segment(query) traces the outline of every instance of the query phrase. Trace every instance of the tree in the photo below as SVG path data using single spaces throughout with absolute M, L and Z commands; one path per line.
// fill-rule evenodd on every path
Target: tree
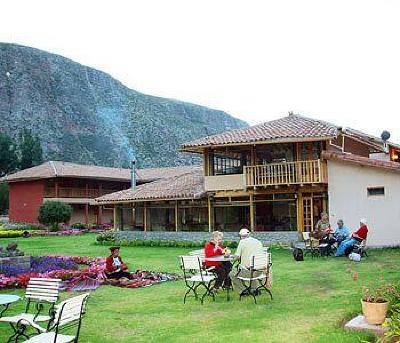
M 68 204 L 62 202 L 56 201 L 48 201 L 40 206 L 39 211 L 39 215 L 38 219 L 40 223 L 50 226 L 52 230 L 58 230 L 58 223 L 65 223 L 69 221 L 72 215 L 72 207 Z
M 38 136 L 33 136 L 31 130 L 24 128 L 20 134 L 19 150 L 20 156 L 20 161 L 19 165 L 20 169 L 24 169 L 32 167 L 41 164 L 43 161 L 43 153 L 40 141 Z
M 0 184 L 0 214 L 6 214 L 7 211 L 9 207 L 9 196 L 8 185 L 6 184 Z
M 16 145 L 14 141 L 6 134 L 0 133 L 0 177 L 1 177 L 13 171 L 15 171 L 18 165 L 18 160 L 16 152 Z

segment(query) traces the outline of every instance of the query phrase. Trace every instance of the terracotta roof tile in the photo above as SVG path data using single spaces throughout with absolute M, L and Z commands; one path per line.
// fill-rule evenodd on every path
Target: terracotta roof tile
M 135 190 L 128 189 L 105 195 L 96 199 L 97 202 L 102 203 L 133 201 L 153 200 L 160 199 L 191 199 L 200 198 L 206 194 L 204 188 L 204 178 L 201 169 L 195 169 L 190 172 L 148 183 L 137 186 Z
M 380 168 L 400 172 L 400 163 L 391 161 L 386 161 L 374 159 L 369 158 L 356 155 L 336 152 L 329 152 L 325 151 L 321 154 L 323 159 L 332 160 L 336 160 L 355 164 L 360 165 Z
M 74 163 L 58 161 L 49 161 L 40 165 L 11 174 L 0 179 L 0 183 L 21 181 L 42 179 L 58 177 L 71 177 L 93 179 L 100 179 L 114 181 L 130 181 L 130 169 L 122 168 L 116 168 L 88 165 L 83 165 Z M 141 169 L 136 169 L 138 182 L 148 182 L 176 175 L 180 175 L 198 167 L 190 166 L 184 166 L 180 167 L 155 168 Z
M 299 115 L 291 114 L 289 116 L 250 127 L 238 129 L 202 138 L 182 145 L 182 150 L 191 151 L 191 148 L 202 147 L 217 145 L 260 142 L 261 141 L 269 141 L 286 139 L 307 138 L 327 138 L 336 137 L 337 133 L 337 126 L 323 121 L 304 117 Z

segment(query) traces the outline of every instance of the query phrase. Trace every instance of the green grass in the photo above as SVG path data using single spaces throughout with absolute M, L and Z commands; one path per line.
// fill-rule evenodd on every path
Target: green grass
M 382 276 L 388 281 L 399 282 L 400 249 L 370 250 L 368 258 L 357 264 L 344 258 L 308 258 L 303 262 L 295 262 L 289 251 L 277 249 L 272 251 L 274 284 L 273 288 L 274 300 L 270 301 L 266 296 L 259 297 L 259 304 L 255 305 L 251 299 L 246 299 L 239 302 L 237 297 L 228 303 L 223 295 L 219 295 L 214 303 L 207 298 L 203 307 L 191 297 L 185 306 L 181 300 L 185 289 L 183 281 L 172 282 L 141 289 L 126 289 L 109 286 L 102 286 L 92 294 L 88 307 L 88 313 L 84 320 L 80 342 L 224 342 L 242 342 L 246 340 L 250 342 L 326 342 L 333 343 L 354 342 L 371 339 L 371 335 L 344 331 L 341 326 L 345 320 L 360 312 L 360 295 L 361 285 Z M 100 256 L 108 255 L 108 248 L 94 245 L 94 235 L 86 235 L 75 237 L 41 237 L 25 239 L 14 239 L 25 252 L 34 255 L 56 254 Z M 132 270 L 139 268 L 158 271 L 179 272 L 177 255 L 187 253 L 191 249 L 173 248 L 123 247 L 121 254 Z M 8 325 L 0 323 L 0 342 L 4 342 L 10 333 Z M 345 271 L 349 268 L 359 273 L 359 281 L 353 280 L 350 274 Z M 22 309 L 22 301 L 8 313 L 19 313 Z M 0 293 L 23 294 L 23 290 L 4 290 Z M 4 245 L 11 241 L 3 239 L 0 243 Z M 63 299 L 73 294 L 63 293 Z

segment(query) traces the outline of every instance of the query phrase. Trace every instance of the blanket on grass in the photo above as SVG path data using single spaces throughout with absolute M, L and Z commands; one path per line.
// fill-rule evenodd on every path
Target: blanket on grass
M 0 288 L 23 288 L 27 286 L 30 277 L 57 278 L 63 280 L 62 290 L 69 291 L 84 291 L 96 289 L 103 284 L 130 288 L 146 287 L 168 281 L 174 281 L 180 279 L 179 275 L 171 273 L 144 271 L 138 270 L 132 274 L 132 280 L 123 279 L 119 280 L 108 279 L 105 274 L 105 258 L 101 257 L 91 258 L 93 257 L 69 256 L 45 256 L 33 258 L 31 262 L 31 271 L 28 272 L 18 273 L 13 269 L 13 273 L 5 274 L 0 274 Z M 85 267 L 81 269 L 78 267 L 83 265 Z M 72 269 L 64 269 L 66 268 L 74 268 Z

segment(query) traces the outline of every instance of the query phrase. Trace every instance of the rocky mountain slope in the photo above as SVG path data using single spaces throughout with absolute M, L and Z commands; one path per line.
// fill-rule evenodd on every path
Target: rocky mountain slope
M 147 95 L 128 88 L 105 73 L 82 65 L 63 57 L 32 48 L 12 44 L 0 43 L 0 131 L 5 132 L 16 138 L 20 129 L 24 127 L 29 128 L 40 137 L 46 159 L 71 161 L 80 163 L 113 166 L 126 166 L 134 154 L 140 167 L 152 167 L 187 164 L 195 162 L 195 157 L 178 152 L 179 144 L 197 138 L 231 129 L 242 127 L 248 125 L 224 112 L 184 102 Z

